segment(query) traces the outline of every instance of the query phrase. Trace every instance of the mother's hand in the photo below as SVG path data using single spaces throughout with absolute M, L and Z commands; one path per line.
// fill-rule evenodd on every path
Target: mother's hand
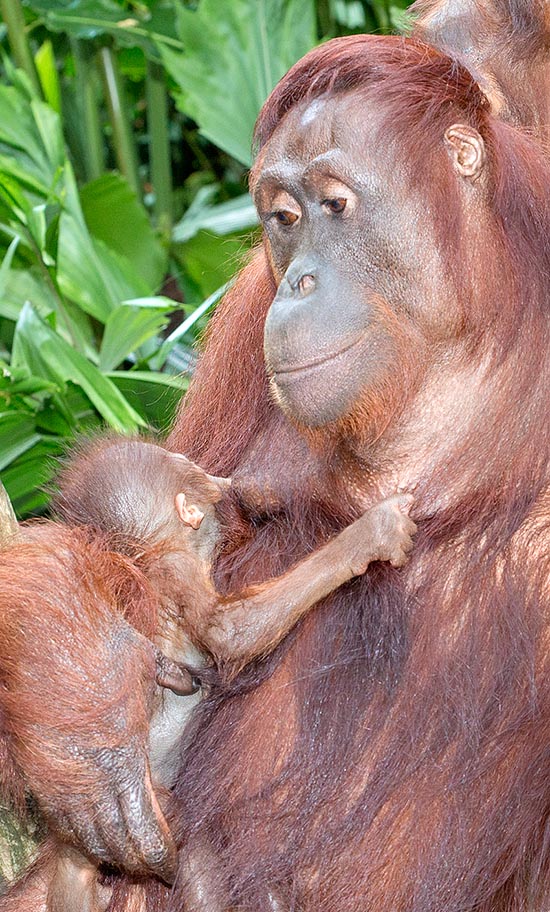
M 188 673 L 169 663 L 147 639 L 139 634 L 117 613 L 112 586 L 108 584 L 103 567 L 90 564 L 88 552 L 68 542 L 68 529 L 56 536 L 64 541 L 22 542 L 2 553 L 0 569 L 0 709 L 10 752 L 28 790 L 34 795 L 52 827 L 64 840 L 76 845 L 98 861 L 116 865 L 130 872 L 152 873 L 169 882 L 175 877 L 176 848 L 152 787 L 147 756 L 150 713 L 157 680 L 181 692 L 191 692 L 193 684 Z

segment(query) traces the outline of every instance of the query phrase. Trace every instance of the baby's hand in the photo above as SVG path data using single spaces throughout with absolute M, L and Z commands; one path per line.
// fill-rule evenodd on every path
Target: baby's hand
M 377 560 L 388 561 L 396 568 L 404 565 L 413 546 L 412 538 L 416 531 L 416 525 L 408 515 L 413 502 L 412 495 L 398 494 L 384 500 L 367 511 L 354 525 L 360 535 L 361 548 L 355 549 L 353 570 L 356 575 L 363 574 L 371 562 Z

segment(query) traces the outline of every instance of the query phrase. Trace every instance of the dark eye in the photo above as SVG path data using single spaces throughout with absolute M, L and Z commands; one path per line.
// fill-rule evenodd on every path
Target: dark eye
M 293 225 L 298 219 L 298 214 L 294 212 L 287 210 L 277 210 L 272 213 L 272 217 L 277 221 L 277 223 L 285 227 Z
M 345 210 L 347 202 L 347 198 L 340 197 L 334 198 L 326 199 L 322 201 L 322 206 L 329 211 L 334 214 L 340 214 Z

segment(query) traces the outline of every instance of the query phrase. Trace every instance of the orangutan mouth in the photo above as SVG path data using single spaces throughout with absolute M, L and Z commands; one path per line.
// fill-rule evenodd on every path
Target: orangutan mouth
M 304 372 L 321 366 L 338 358 L 360 344 L 365 338 L 367 331 L 363 331 L 349 343 L 335 352 L 330 352 L 322 355 L 304 364 L 278 367 L 272 370 L 272 375 L 275 381 L 277 377 Z

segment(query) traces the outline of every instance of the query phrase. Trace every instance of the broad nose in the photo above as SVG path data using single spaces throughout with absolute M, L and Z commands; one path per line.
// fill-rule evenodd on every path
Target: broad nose
M 279 291 L 285 297 L 291 294 L 292 296 L 305 297 L 313 292 L 317 285 L 317 268 L 313 262 L 308 262 L 303 260 L 299 260 L 292 263 L 288 269 L 281 284 Z

